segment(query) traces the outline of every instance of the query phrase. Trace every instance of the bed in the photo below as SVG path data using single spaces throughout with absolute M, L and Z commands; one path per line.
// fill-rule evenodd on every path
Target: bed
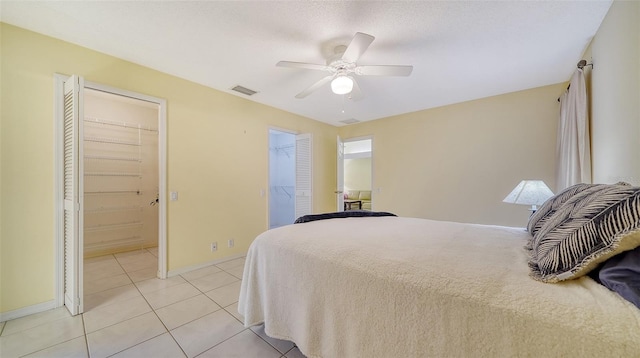
M 266 335 L 295 342 L 303 354 L 309 357 L 492 357 L 538 356 L 603 357 L 638 357 L 640 353 L 640 309 L 586 275 L 556 283 L 542 282 L 531 277 L 531 234 L 523 228 L 480 225 L 386 216 L 337 218 L 281 227 L 261 234 L 254 240 L 247 254 L 238 307 L 246 327 L 264 323 Z

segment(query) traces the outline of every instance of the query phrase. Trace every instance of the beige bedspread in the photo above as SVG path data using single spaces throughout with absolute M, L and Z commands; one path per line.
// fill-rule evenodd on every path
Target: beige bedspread
M 283 227 L 265 232 L 256 238 L 247 255 L 239 302 L 239 313 L 245 317 L 245 325 L 250 326 L 265 322 L 266 333 L 272 337 L 294 341 L 303 353 L 309 357 L 569 357 L 640 357 L 640 310 L 603 286 L 586 277 L 558 284 L 541 283 L 528 277 L 527 259 L 523 246 L 529 234 L 523 229 L 442 222 L 410 218 L 382 217 L 325 220 Z

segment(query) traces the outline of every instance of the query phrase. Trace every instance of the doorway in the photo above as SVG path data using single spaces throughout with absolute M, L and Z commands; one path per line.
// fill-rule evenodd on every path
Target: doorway
M 295 168 L 295 145 L 296 135 L 288 132 L 273 129 L 269 129 L 269 229 L 291 224 L 295 221 L 295 181 L 296 177 Z
M 78 76 L 55 75 L 56 91 L 56 249 L 56 286 L 58 303 L 65 305 L 74 316 L 98 304 L 95 300 L 87 307 L 85 301 L 89 302 L 88 295 L 148 278 L 166 278 L 166 207 L 164 201 L 166 189 L 166 150 L 165 143 L 166 103 L 161 99 L 87 82 Z M 146 254 L 143 261 L 140 256 L 132 258 L 130 252 Z
M 311 133 L 294 133 L 289 131 L 271 128 L 268 132 L 269 158 L 269 196 L 268 221 L 269 229 L 291 224 L 299 217 L 312 213 L 313 203 L 313 160 L 313 139 Z
M 158 206 L 159 198 L 158 143 L 158 105 L 153 103 L 87 88 L 85 92 L 84 143 L 84 259 L 136 250 L 151 249 L 157 251 L 158 243 Z
M 372 162 L 372 137 L 361 137 L 344 140 L 343 145 L 343 163 L 342 167 L 343 197 L 343 203 L 342 210 L 364 210 L 371 211 L 373 206 L 373 194 L 372 175 L 373 171 Z
M 292 133 L 280 131 L 275 129 L 269 129 L 269 229 L 291 224 L 295 221 L 295 193 L 296 171 L 296 135 Z
M 84 225 L 83 264 L 84 310 L 89 311 L 100 304 L 101 293 L 148 279 L 155 278 L 158 272 L 159 182 L 158 159 L 158 129 L 159 105 L 137 99 L 91 89 L 85 87 L 83 128 L 84 186 L 83 221 Z

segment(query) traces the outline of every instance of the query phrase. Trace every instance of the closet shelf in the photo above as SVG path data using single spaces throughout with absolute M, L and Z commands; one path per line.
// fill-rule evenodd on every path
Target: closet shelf
M 85 232 L 91 232 L 104 231 L 124 229 L 128 229 L 133 228 L 140 227 L 144 224 L 140 221 L 135 221 L 133 222 L 124 223 L 116 224 L 102 225 L 90 227 L 85 227 Z
M 287 156 L 287 158 L 291 158 L 289 157 L 294 154 L 293 153 L 295 149 L 295 144 L 290 144 L 292 145 L 276 146 L 270 149 L 274 150 L 276 155 L 280 155 L 283 154 Z
M 292 149 L 296 146 L 293 144 L 289 144 L 287 145 L 277 146 L 273 147 L 273 149 L 278 150 L 283 150 Z
M 125 207 L 103 207 L 92 209 L 85 209 L 84 212 L 87 213 L 105 213 L 109 212 L 130 211 L 142 211 L 143 206 L 127 206 Z
M 141 146 L 141 143 L 111 138 L 97 137 L 84 137 L 85 142 L 94 142 L 98 143 L 115 144 L 122 145 L 137 146 Z
M 98 160 L 108 160 L 119 161 L 138 162 L 142 162 L 142 160 L 138 158 L 131 158 L 107 156 L 93 155 L 85 155 L 84 157 L 85 159 Z
M 95 124 L 111 126 L 115 126 L 130 129 L 139 130 L 143 130 L 153 132 L 158 132 L 158 130 L 149 126 L 143 126 L 140 124 L 133 124 L 125 122 L 112 121 L 108 120 L 101 119 L 94 117 L 85 117 L 84 122 Z
M 287 196 L 290 200 L 293 196 L 294 190 L 294 186 L 283 186 L 275 185 L 271 187 L 277 194 L 283 194 Z
M 85 172 L 85 177 L 88 176 L 114 176 L 119 177 L 117 176 L 124 177 L 142 177 L 142 175 L 138 173 L 130 173 L 110 172 Z

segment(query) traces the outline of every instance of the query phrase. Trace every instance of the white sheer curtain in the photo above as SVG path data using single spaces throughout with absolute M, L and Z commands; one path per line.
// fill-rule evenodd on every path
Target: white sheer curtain
M 556 163 L 556 192 L 578 183 L 591 183 L 591 165 L 590 146 L 589 123 L 587 113 L 587 99 L 584 75 L 582 70 L 578 68 L 572 76 L 569 88 L 560 98 L 560 117 L 558 129 Z

